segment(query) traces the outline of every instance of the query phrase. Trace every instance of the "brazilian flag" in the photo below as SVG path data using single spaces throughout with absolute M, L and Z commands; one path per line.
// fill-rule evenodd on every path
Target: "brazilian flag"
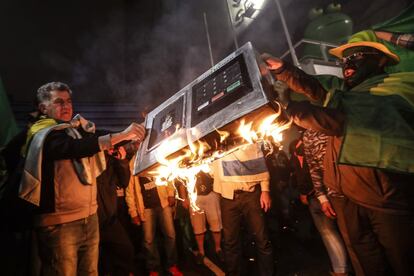
M 343 142 L 339 158 L 339 163 L 360 166 L 371 167 L 406 173 L 414 173 L 414 72 L 399 73 L 376 76 L 365 81 L 349 91 L 335 90 L 328 106 L 340 108 L 346 113 L 347 120 Z

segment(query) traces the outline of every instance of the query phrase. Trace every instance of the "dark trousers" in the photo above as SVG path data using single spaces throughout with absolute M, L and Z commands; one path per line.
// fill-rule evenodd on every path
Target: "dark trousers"
M 412 214 L 401 215 L 391 214 L 367 208 L 357 204 L 344 197 L 345 198 L 330 198 L 337 214 L 338 225 L 343 236 L 348 249 L 350 250 L 349 254 L 357 276 L 362 275 L 372 276 L 391 275 L 389 269 L 393 270 L 395 276 L 414 275 L 414 255 L 412 251 L 414 247 L 414 219 Z
M 225 275 L 241 275 L 241 270 L 242 252 L 240 235 L 241 219 L 244 218 L 249 232 L 253 235 L 258 253 L 258 263 L 260 275 L 273 276 L 273 259 L 272 246 L 266 228 L 264 214 L 260 206 L 260 189 L 257 189 L 253 192 L 246 192 L 236 193 L 233 200 L 222 198 L 220 202 L 222 218 L 224 243 L 225 262 L 228 274 Z
M 127 233 L 119 220 L 116 217 L 111 223 L 103 226 L 101 230 L 100 248 L 99 265 L 99 274 L 104 275 L 110 274 L 115 276 L 130 275 L 130 273 L 134 271 L 134 248 L 130 239 Z

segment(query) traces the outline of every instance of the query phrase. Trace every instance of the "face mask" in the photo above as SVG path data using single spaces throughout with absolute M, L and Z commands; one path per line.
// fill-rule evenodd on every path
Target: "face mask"
M 383 67 L 381 63 L 381 59 L 385 56 L 382 53 L 373 51 L 372 49 L 367 51 L 359 51 L 351 53 L 342 59 L 344 79 L 346 84 L 348 88 L 352 88 L 361 83 L 372 76 L 377 75 L 383 72 Z

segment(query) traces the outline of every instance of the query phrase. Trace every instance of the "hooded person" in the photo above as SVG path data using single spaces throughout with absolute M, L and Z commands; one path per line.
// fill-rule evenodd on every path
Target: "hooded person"
M 328 135 L 323 161 L 324 162 L 323 183 L 342 197 L 329 197 L 336 212 L 339 227 L 357 275 L 389 275 L 391 269 L 396 275 L 412 275 L 414 256 L 411 251 L 414 241 L 412 234 L 414 225 L 414 185 L 414 169 L 412 161 L 414 157 L 414 124 L 410 118 L 414 118 L 414 72 L 403 72 L 392 74 L 385 73 L 385 67 L 399 62 L 399 57 L 378 40 L 372 31 L 363 31 L 352 36 L 346 44 L 331 50 L 332 54 L 341 59 L 344 76 L 342 83 L 335 80 L 336 86 L 324 87 L 319 80 L 284 62 L 267 54 L 262 55 L 269 69 L 278 80 L 286 83 L 289 89 L 280 86 L 277 91 L 281 105 L 297 125 Z M 319 102 L 320 106 L 305 102 L 296 102 L 289 99 L 290 91 L 303 94 L 314 102 Z

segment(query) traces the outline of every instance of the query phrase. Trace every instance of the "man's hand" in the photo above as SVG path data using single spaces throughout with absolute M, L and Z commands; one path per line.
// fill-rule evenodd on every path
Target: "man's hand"
M 171 207 L 175 206 L 175 197 L 169 196 L 168 199 L 169 206 Z
M 378 31 L 376 31 L 374 32 L 377 37 L 377 38 L 388 41 L 391 41 L 392 35 L 392 33 L 388 32 Z
M 110 141 L 111 145 L 115 145 L 123 141 L 131 140 L 136 142 L 138 143 L 142 142 L 145 137 L 145 130 L 144 126 L 141 125 L 136 123 L 132 123 L 131 125 L 127 127 L 124 131 L 117 133 L 115 133 L 111 134 L 111 138 Z
M 267 65 L 269 70 L 278 70 L 283 66 L 283 62 L 282 60 L 271 55 L 267 53 L 264 53 L 260 56 Z
M 271 205 L 271 200 L 270 195 L 268 191 L 262 191 L 261 193 L 260 200 L 261 208 L 266 212 L 270 209 Z
M 140 225 L 141 224 L 141 220 L 140 220 L 139 216 L 136 216 L 131 218 L 131 222 L 135 225 Z
M 122 146 L 118 147 L 120 148 L 114 149 L 109 149 L 108 152 L 110 155 L 118 159 L 122 159 L 121 160 L 125 159 L 127 154 L 125 148 Z
M 121 145 L 118 149 L 119 155 L 118 154 L 119 159 L 125 159 L 127 155 L 127 153 L 124 147 L 122 146 Z
M 123 136 L 123 140 L 130 140 L 142 142 L 145 136 L 145 127 L 141 125 L 136 123 L 133 123 L 129 126 L 123 131 L 121 133 Z
M 79 114 L 76 114 L 70 122 L 71 126 L 75 128 L 82 127 L 83 130 L 90 133 L 95 133 L 95 125 L 93 122 L 89 121 L 84 118 Z
M 307 200 L 307 195 L 303 194 L 301 194 L 300 193 L 299 198 L 302 204 L 307 205 L 309 205 L 308 198 Z
M 334 210 L 329 201 L 324 201 L 326 202 L 321 203 L 321 209 L 326 216 L 331 219 L 335 219 L 336 218 L 336 214 Z

